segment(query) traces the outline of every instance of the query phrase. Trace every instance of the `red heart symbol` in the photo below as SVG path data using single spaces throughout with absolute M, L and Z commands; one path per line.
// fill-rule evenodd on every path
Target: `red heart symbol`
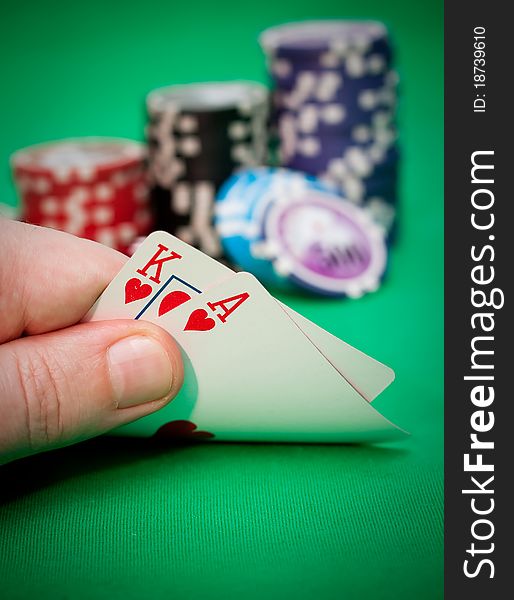
M 168 440 L 178 442 L 185 440 L 192 440 L 190 441 L 205 439 L 209 439 L 215 437 L 211 432 L 200 430 L 198 430 L 196 424 L 187 420 L 176 420 L 167 423 L 159 428 L 154 437 Z
M 211 329 L 215 326 L 215 320 L 209 317 L 207 311 L 204 309 L 195 309 L 191 314 L 185 326 L 184 331 L 192 330 L 201 331 L 207 331 Z
M 132 278 L 126 282 L 125 287 L 125 303 L 129 303 L 146 297 L 150 295 L 152 291 L 152 287 L 148 284 L 141 284 L 141 281 L 137 278 Z
M 190 436 L 197 428 L 196 424 L 188 420 L 176 420 L 168 423 L 164 426 L 160 428 L 160 431 L 166 430 L 168 434 L 173 434 L 183 436 Z
M 179 290 L 175 290 L 165 296 L 160 303 L 158 312 L 158 316 L 161 316 L 191 299 L 191 296 L 187 293 L 183 291 Z

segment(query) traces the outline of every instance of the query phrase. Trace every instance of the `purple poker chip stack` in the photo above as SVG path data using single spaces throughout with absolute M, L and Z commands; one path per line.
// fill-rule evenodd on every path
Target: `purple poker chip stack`
M 336 184 L 344 197 L 365 209 L 384 230 L 390 241 L 394 233 L 397 207 L 397 185 L 399 156 L 395 118 L 397 75 L 393 68 L 393 58 L 387 30 L 380 22 L 334 21 L 293 23 L 268 29 L 262 33 L 260 40 L 267 57 L 274 86 L 273 95 L 272 128 L 278 141 L 277 158 L 279 165 L 307 173 Z

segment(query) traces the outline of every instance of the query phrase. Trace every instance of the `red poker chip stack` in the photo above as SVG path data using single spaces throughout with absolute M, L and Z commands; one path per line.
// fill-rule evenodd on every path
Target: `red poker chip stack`
M 151 231 L 152 219 L 149 204 L 144 145 L 130 140 L 106 138 L 80 138 L 51 142 L 22 149 L 13 154 L 11 161 L 14 176 L 21 198 L 22 211 L 21 218 L 26 222 L 62 230 L 78 236 L 97 241 L 125 253 L 137 237 L 146 235 Z

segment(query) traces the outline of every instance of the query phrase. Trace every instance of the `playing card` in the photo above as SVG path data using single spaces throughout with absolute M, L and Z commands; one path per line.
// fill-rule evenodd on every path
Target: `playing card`
M 254 292 L 243 291 L 230 295 L 234 281 L 241 281 L 242 274 L 236 275 L 228 268 L 165 232 L 156 232 L 149 236 L 110 284 L 87 315 L 85 320 L 132 318 L 152 321 L 167 329 L 182 346 L 186 373 L 184 388 L 169 407 L 124 428 L 120 432 L 138 435 L 151 435 L 158 430 L 160 434 L 186 437 L 266 441 L 358 441 L 384 439 L 403 433 L 371 408 L 362 408 L 395 378 L 392 370 L 333 336 L 275 299 L 251 276 L 247 287 Z M 287 427 L 256 419 L 255 408 L 249 409 L 247 403 L 258 402 L 257 397 L 261 392 L 267 399 L 277 390 L 285 394 L 284 381 L 298 368 L 292 364 L 298 351 L 301 355 L 297 373 L 305 373 L 305 354 L 314 366 L 313 377 L 321 370 L 331 374 L 319 383 L 321 397 L 325 398 L 324 386 L 330 387 L 329 402 L 336 380 L 342 400 L 335 407 L 333 426 L 343 419 L 347 424 L 334 431 L 329 424 L 331 409 L 327 406 L 323 408 L 324 425 L 308 425 L 310 411 L 303 409 L 302 426 L 297 415 Z M 275 368 L 280 362 L 270 348 L 280 351 L 283 373 L 276 373 L 269 383 L 267 395 L 264 388 L 249 396 L 248 385 L 254 390 L 252 376 L 257 377 L 232 360 L 235 371 L 224 371 L 222 376 L 231 385 L 224 392 L 225 401 L 220 400 L 219 383 L 211 385 L 209 380 L 219 378 L 221 357 L 228 352 L 228 346 L 241 349 L 242 339 L 246 339 L 241 356 L 258 366 L 255 362 L 275 356 Z M 251 342 L 245 336 L 245 324 L 240 334 L 222 334 L 236 317 L 260 322 L 258 329 L 260 335 L 267 335 L 268 350 L 262 353 L 262 339 L 254 335 Z M 235 419 L 227 411 L 227 399 L 232 394 L 245 398 L 244 413 L 249 421 L 239 416 L 242 427 L 225 428 Z M 200 341 L 207 335 L 217 340 L 209 365 L 214 365 L 212 373 L 201 361 L 210 343 L 189 347 L 188 342 L 200 334 Z M 288 415 L 293 408 L 290 401 L 281 400 L 280 404 Z M 297 384 L 290 382 L 292 396 L 304 398 L 304 391 L 298 396 Z M 219 297 L 216 301 L 211 298 L 216 291 Z M 254 356 L 261 348 L 262 358 Z M 319 400 L 312 400 L 319 411 Z M 201 419 L 199 430 L 197 423 L 198 415 Z M 259 343 L 254 347 L 253 338 Z
M 217 283 L 234 275 L 232 270 L 166 232 L 158 231 L 149 236 L 110 284 L 83 320 L 101 320 L 115 318 L 143 318 L 157 322 L 159 317 L 179 305 L 190 301 L 193 297 Z M 372 401 L 395 377 L 392 370 L 325 331 L 285 305 L 280 303 L 284 311 L 302 330 L 331 363 L 368 401 Z
M 234 274 L 232 270 L 166 232 L 153 232 L 142 244 L 109 285 L 85 317 L 84 321 L 128 318 L 141 319 L 147 312 L 154 317 L 165 312 L 175 305 L 186 302 L 209 286 Z
M 149 319 L 157 322 L 174 336 L 183 351 L 186 374 L 186 383 L 177 398 L 162 410 L 122 428 L 124 434 L 152 434 L 158 430 L 230 441 L 360 442 L 386 440 L 400 436 L 404 433 L 380 415 L 339 373 L 258 281 L 249 274 L 239 273 L 155 318 Z
M 370 402 L 384 390 L 395 378 L 394 371 L 390 368 L 334 336 L 282 303 L 279 303 L 282 308 L 295 322 L 310 340 L 327 359 L 339 372 L 364 398 Z

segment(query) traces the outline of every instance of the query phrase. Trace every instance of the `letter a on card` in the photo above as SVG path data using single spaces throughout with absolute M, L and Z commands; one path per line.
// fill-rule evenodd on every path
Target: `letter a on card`
M 217 311 L 218 306 L 223 310 L 222 314 L 216 312 L 216 316 L 220 319 L 222 323 L 225 323 L 229 315 L 235 311 L 239 306 L 249 298 L 249 294 L 247 292 L 243 292 L 234 296 L 221 300 L 214 302 L 208 302 L 207 305 L 212 311 Z

